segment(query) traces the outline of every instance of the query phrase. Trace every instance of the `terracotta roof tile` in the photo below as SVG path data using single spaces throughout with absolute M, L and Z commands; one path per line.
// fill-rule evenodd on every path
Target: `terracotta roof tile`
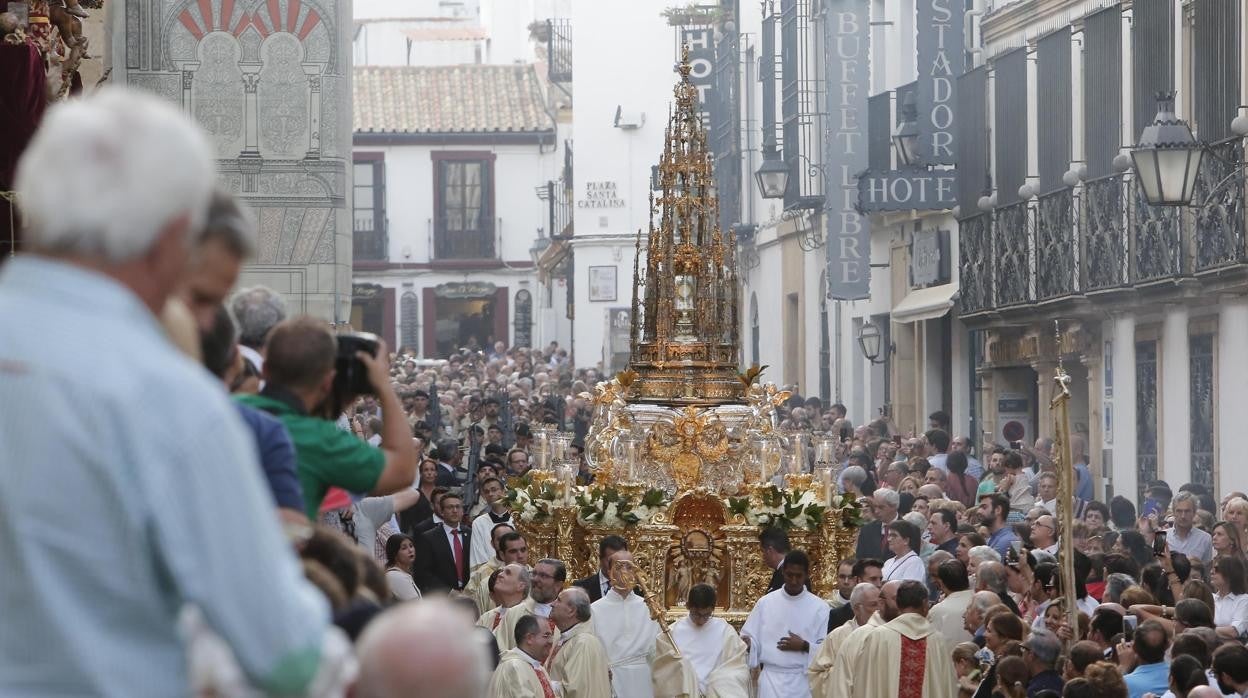
M 540 85 L 532 65 L 460 65 L 405 67 L 361 66 L 354 68 L 354 133 L 377 133 L 381 134 L 538 132 L 554 130 L 554 124 L 543 108 Z

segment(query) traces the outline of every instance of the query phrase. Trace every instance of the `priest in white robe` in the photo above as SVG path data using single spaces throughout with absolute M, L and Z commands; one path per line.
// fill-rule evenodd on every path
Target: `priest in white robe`
M 544 622 L 531 615 L 525 615 L 517 620 L 511 649 L 503 653 L 498 666 L 493 673 L 489 687 L 489 698 L 557 698 L 560 694 L 560 686 L 551 679 L 543 665 L 553 643 L 552 632 Z
M 606 652 L 593 630 L 591 604 L 588 594 L 580 587 L 571 587 L 562 591 L 552 606 L 551 617 L 555 622 L 561 634 L 547 662 L 552 677 L 561 685 L 564 698 L 613 698 Z
M 834 629 L 826 638 L 808 671 L 808 675 L 812 696 L 819 698 L 830 695 L 833 676 L 832 672 L 839 651 L 853 631 L 862 626 L 866 626 L 880 608 L 880 590 L 873 584 L 866 581 L 855 586 L 851 593 L 849 603 L 854 615 L 850 620 Z M 877 625 L 883 625 L 881 620 Z
M 482 564 L 473 566 L 469 579 L 464 589 L 464 594 L 472 598 L 476 601 L 479 611 L 483 613 L 496 605 L 490 594 L 488 587 L 488 580 L 495 571 L 503 568 L 509 562 L 502 559 L 502 550 L 498 540 L 508 533 L 514 533 L 514 528 L 508 523 L 498 524 L 492 531 L 486 531 L 486 535 L 491 536 L 494 541 L 493 545 L 498 546 L 498 554 L 492 555 Z M 475 528 L 473 544 L 475 548 Z
M 563 589 L 566 582 L 566 567 L 560 560 L 544 559 L 538 562 L 531 573 L 530 593 L 521 603 L 508 609 L 494 630 L 495 636 L 500 652 L 504 652 L 515 647 L 514 633 L 517 621 L 525 615 L 534 615 L 547 624 L 552 631 L 556 643 L 559 637 L 559 632 L 553 620 L 550 620 L 551 605 Z
M 498 598 L 498 605 L 482 614 L 477 621 L 477 625 L 488 629 L 495 634 L 508 610 L 521 604 L 529 596 L 531 581 L 529 570 L 523 565 L 511 564 L 497 571 L 488 583 L 492 597 Z
M 712 616 L 718 601 L 715 589 L 708 584 L 698 584 L 691 588 L 686 604 L 688 615 L 672 625 L 670 633 L 681 654 L 691 665 L 697 683 L 700 698 L 748 698 L 750 677 L 747 646 L 732 626 L 722 619 Z
M 894 616 L 887 623 L 864 638 L 861 649 L 848 668 L 853 677 L 851 698 L 955 698 L 958 692 L 957 680 L 951 659 L 952 647 L 927 619 L 928 596 L 926 587 L 920 582 L 908 580 L 897 585 L 894 595 L 884 594 L 885 616 Z
M 809 558 L 803 551 L 795 550 L 787 553 L 781 567 L 784 585 L 759 600 L 745 622 L 741 633 L 749 644 L 749 666 L 760 669 L 757 698 L 808 698 L 811 694 L 806 671 L 826 636 L 829 607 L 827 603 L 807 590 L 805 584 L 809 574 Z
M 652 667 L 656 651 L 655 640 L 660 628 L 652 618 L 644 600 L 633 592 L 636 573 L 631 554 L 626 549 L 612 554 L 610 558 L 612 588 L 600 599 L 592 604 L 592 615 L 595 632 L 606 650 L 610 663 L 612 685 L 616 696 L 631 698 L 653 698 Z

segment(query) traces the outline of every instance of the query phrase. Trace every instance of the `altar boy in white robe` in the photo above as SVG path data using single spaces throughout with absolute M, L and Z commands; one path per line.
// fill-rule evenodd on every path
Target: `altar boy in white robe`
M 748 647 L 732 626 L 722 619 L 713 616 L 717 601 L 716 590 L 708 584 L 698 584 L 691 588 L 686 604 L 688 615 L 671 626 L 671 634 L 683 657 L 688 660 L 695 672 L 700 698 L 749 698 Z
M 809 698 L 811 693 L 807 677 L 807 669 L 826 636 L 829 605 L 806 589 L 805 584 L 809 574 L 809 558 L 803 551 L 793 550 L 786 555 L 781 566 L 784 583 L 782 587 L 762 597 L 748 616 L 741 633 L 749 645 L 749 666 L 760 669 L 757 698 Z
M 591 606 L 594 630 L 605 649 L 610 662 L 611 682 L 615 695 L 621 698 L 653 698 L 652 667 L 656 651 L 656 637 L 660 628 L 652 618 L 644 600 L 633 592 L 636 579 L 636 569 L 629 551 L 621 550 L 610 556 L 611 589 Z

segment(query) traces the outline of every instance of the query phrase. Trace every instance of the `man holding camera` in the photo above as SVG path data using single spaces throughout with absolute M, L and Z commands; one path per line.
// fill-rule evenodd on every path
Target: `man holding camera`
M 381 446 L 373 446 L 336 427 L 334 420 L 341 408 L 357 396 L 334 394 L 338 340 L 323 321 L 308 317 L 289 319 L 274 328 L 269 338 L 263 372 L 266 384 L 260 395 L 239 397 L 240 402 L 276 415 L 287 427 L 295 446 L 299 478 L 305 498 L 304 507 L 308 517 L 314 521 L 327 490 L 334 485 L 350 492 L 386 495 L 412 485 L 416 470 L 416 453 L 402 407 L 390 384 L 387 347 L 381 341 L 374 356 L 362 351 L 354 356 L 365 370 L 382 412 Z

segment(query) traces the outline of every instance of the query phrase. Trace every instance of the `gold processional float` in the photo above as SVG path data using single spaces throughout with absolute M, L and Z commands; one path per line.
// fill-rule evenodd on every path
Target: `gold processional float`
M 691 586 L 705 582 L 718 590 L 718 615 L 739 626 L 767 588 L 772 572 L 761 560 L 758 536 L 763 527 L 786 528 L 793 546 L 811 557 L 814 592 L 827 598 L 835 591 L 838 562 L 851 554 L 861 513 L 852 497 L 841 495 L 835 484 L 839 469 L 835 440 L 803 433 L 779 433 L 775 410 L 790 394 L 759 382 L 760 367 L 738 372 L 739 342 L 738 284 L 734 241 L 718 228 L 718 203 L 686 47 L 659 166 L 661 194 L 651 194 L 649 235 L 638 232 L 633 281 L 630 367 L 585 395 L 595 406 L 584 450 L 595 481 L 589 486 L 576 484 L 577 463 L 567 458 L 570 434 L 535 430 L 535 470 L 512 483 L 511 504 L 518 527 L 528 540 L 531 562 L 547 557 L 564 561 L 572 578 L 588 576 L 598 568 L 598 542 L 612 533 L 628 541 L 638 581 L 653 614 L 662 624 L 685 615 L 683 603 Z

